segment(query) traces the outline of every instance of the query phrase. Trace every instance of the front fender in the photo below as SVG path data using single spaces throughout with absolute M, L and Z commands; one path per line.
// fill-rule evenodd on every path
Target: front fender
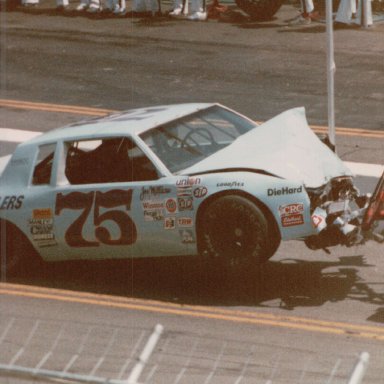
M 273 176 L 249 172 L 235 172 L 223 173 L 219 172 L 198 176 L 201 180 L 201 185 L 205 186 L 208 192 L 203 201 L 198 204 L 198 211 L 211 201 L 216 198 L 224 194 L 244 194 L 261 203 L 274 219 L 276 223 L 282 239 L 289 240 L 302 238 L 313 234 L 314 230 L 311 217 L 310 208 L 310 200 L 305 188 L 300 182 L 278 178 Z

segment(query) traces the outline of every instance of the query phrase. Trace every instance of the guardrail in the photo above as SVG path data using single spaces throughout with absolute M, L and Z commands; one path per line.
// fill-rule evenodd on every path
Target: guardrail
M 226 382 L 241 384 L 245 382 L 275 384 L 284 382 L 284 373 L 282 369 L 282 354 L 270 350 L 275 359 L 264 369 L 265 362 L 260 358 L 269 347 L 268 345 L 240 345 L 234 346 L 228 341 L 219 342 L 213 357 L 206 354 L 206 343 L 211 344 L 212 340 L 201 337 L 189 336 L 187 346 L 184 340 L 178 340 L 174 335 L 163 342 L 161 348 L 157 346 L 163 333 L 163 325 L 157 324 L 143 347 L 147 331 L 137 332 L 137 328 L 129 331 L 116 328 L 99 328 L 95 326 L 90 327 L 78 337 L 79 329 L 68 336 L 68 329 L 64 325 L 56 332 L 52 329 L 49 334 L 55 335 L 48 343 L 40 338 L 42 333 L 46 334 L 51 325 L 37 319 L 26 333 L 13 317 L 7 324 L 0 335 L 0 377 L 5 377 L 8 383 L 15 383 L 9 379 L 15 376 L 36 384 L 40 378 L 44 383 L 48 379 L 77 383 L 104 384 L 130 384 L 166 382 L 170 384 L 178 384 L 182 382 L 207 384 L 218 383 L 224 378 Z M 329 374 L 321 373 L 321 384 L 362 384 L 366 373 L 370 355 L 366 352 L 362 352 L 355 363 L 349 363 L 351 373 L 341 370 L 342 359 L 337 357 Z M 305 362 L 304 367 L 294 372 L 300 376 L 296 381 L 292 380 L 292 372 L 287 373 L 290 377 L 290 382 L 304 383 L 311 382 L 311 378 L 317 376 L 316 383 L 319 383 L 319 370 L 315 367 L 310 367 L 316 359 Z M 9 363 L 1 361 L 6 355 L 5 351 L 10 350 L 10 344 L 16 346 L 23 336 L 24 341 L 19 348 L 14 348 L 12 354 L 8 355 Z M 234 357 L 233 353 L 227 350 L 242 349 L 241 357 Z M 123 351 L 127 337 L 133 341 L 133 345 Z M 85 370 L 84 360 L 92 361 Z M 98 344 L 101 351 L 93 349 L 94 344 Z M 139 381 L 145 368 L 145 379 Z M 16 333 L 20 337 L 10 343 Z M 38 357 L 36 351 L 46 350 Z M 156 350 L 155 362 L 150 360 Z M 122 337 L 122 331 L 130 333 Z M 200 374 L 195 374 L 198 365 Z M 178 345 L 169 346 L 172 341 Z M 164 382 L 163 376 L 170 377 Z M 34 365 L 24 363 L 34 361 Z M 112 366 L 113 370 L 102 365 Z M 65 358 L 59 358 L 60 352 Z M 236 367 L 233 360 L 238 360 Z M 99 332 L 103 333 L 102 339 Z
M 115 331 L 102 355 L 98 360 L 89 374 L 80 374 L 68 372 L 70 368 L 79 357 L 78 353 L 73 356 L 61 371 L 51 370 L 43 368 L 44 364 L 48 361 L 61 337 L 62 328 L 55 340 L 49 352 L 45 354 L 39 362 L 34 368 L 21 366 L 16 364 L 18 360 L 24 353 L 36 331 L 39 325 L 39 321 L 37 321 L 24 344 L 13 357 L 9 364 L 0 364 L 0 372 L 21 375 L 34 379 L 38 377 L 73 381 L 79 383 L 102 384 L 139 384 L 139 378 L 153 351 L 163 331 L 163 325 L 157 324 L 154 329 L 137 361 L 126 380 L 105 378 L 96 376 L 96 372 L 105 359 L 107 354 L 114 342 L 116 337 Z M 7 328 L 0 339 L 0 345 L 8 331 Z M 86 337 L 78 349 L 82 350 Z M 11 322 L 8 326 L 12 326 Z M 126 371 L 123 368 L 122 372 Z

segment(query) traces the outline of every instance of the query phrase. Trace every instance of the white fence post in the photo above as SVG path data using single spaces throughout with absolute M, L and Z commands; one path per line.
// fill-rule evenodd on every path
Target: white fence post
M 366 370 L 368 365 L 369 359 L 370 356 L 368 352 L 362 352 L 359 357 L 359 359 L 356 365 L 348 382 L 348 384 L 361 384 Z
M 334 99 L 334 76 L 336 68 L 334 60 L 334 52 L 333 29 L 333 13 L 332 9 L 333 7 L 332 0 L 326 0 L 326 20 L 327 42 L 327 80 L 328 102 L 328 137 L 334 151 L 336 147 L 335 120 Z
M 152 334 L 148 340 L 139 358 L 139 360 L 132 370 L 125 384 L 137 384 L 139 378 L 155 347 L 163 331 L 163 327 L 161 324 L 157 324 Z

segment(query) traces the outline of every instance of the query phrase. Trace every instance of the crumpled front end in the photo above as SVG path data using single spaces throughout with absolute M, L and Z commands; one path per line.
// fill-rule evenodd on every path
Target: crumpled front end
M 349 169 L 333 151 L 318 138 L 308 125 L 305 114 L 305 109 L 301 107 L 286 111 L 271 119 L 241 136 L 228 146 L 181 172 L 181 174 L 194 174 L 227 169 L 249 169 L 260 170 L 285 179 L 300 182 L 308 188 L 315 188 L 323 186 L 336 177 L 353 175 Z
M 280 178 L 301 183 L 305 187 L 311 202 L 311 214 L 314 234 L 304 239 L 307 246 L 311 249 L 326 249 L 331 246 L 340 245 L 350 246 L 361 244 L 369 238 L 379 239 L 378 235 L 373 235 L 372 225 L 369 229 L 363 229 L 364 218 L 371 202 L 371 195 L 362 195 L 354 185 L 353 174 L 338 156 L 325 144 L 317 136 L 309 127 L 305 115 L 305 108 L 296 108 L 284 112 L 236 139 L 232 144 L 182 172 L 182 174 L 196 174 L 215 171 L 232 169 L 253 170 L 257 172 L 265 172 Z
M 311 212 L 312 221 L 316 234 L 305 239 L 306 245 L 311 249 L 326 249 L 331 246 L 339 245 L 352 246 L 364 242 L 364 237 L 361 231 L 362 220 L 369 203 L 369 196 L 360 194 L 358 190 L 354 185 L 352 177 L 339 177 L 333 179 L 323 187 L 315 189 L 308 189 L 307 191 L 311 201 Z

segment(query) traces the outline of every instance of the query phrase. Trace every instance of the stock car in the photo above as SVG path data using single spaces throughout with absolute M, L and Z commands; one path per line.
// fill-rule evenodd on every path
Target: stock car
M 47 132 L 19 145 L 11 156 L 3 160 L 0 170 L 0 245 L 3 271 L 11 273 L 34 262 L 67 260 L 198 255 L 218 266 L 246 267 L 263 263 L 273 256 L 282 240 L 302 240 L 311 249 L 324 249 L 339 244 L 348 246 L 364 242 L 375 221 L 383 217 L 383 186 L 378 186 L 373 199 L 368 195 L 360 195 L 354 184 L 352 173 L 329 147 L 318 138 L 308 126 L 304 108 L 291 109 L 260 125 L 248 118 L 217 103 L 188 103 L 135 109 L 73 124 Z

